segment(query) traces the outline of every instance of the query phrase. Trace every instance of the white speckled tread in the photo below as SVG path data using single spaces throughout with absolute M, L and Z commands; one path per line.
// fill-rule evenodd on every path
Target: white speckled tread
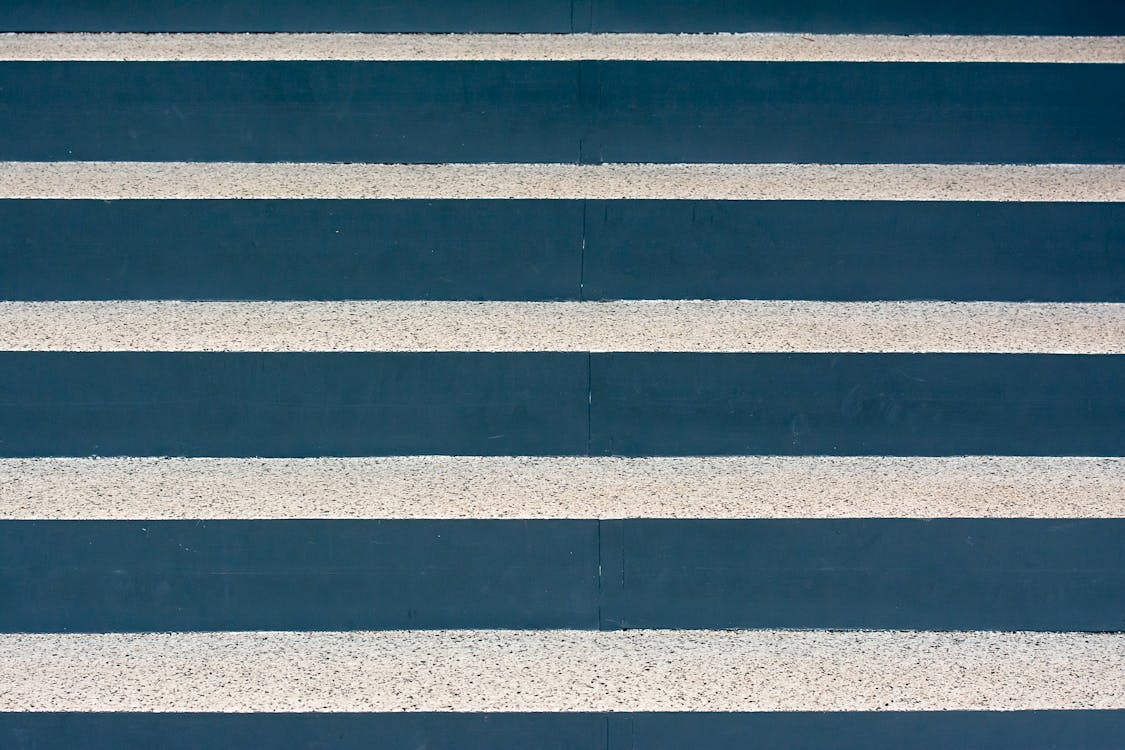
M 164 711 L 168 712 L 403 711 L 800 711 L 1125 709 L 1125 634 L 996 632 L 642 631 L 445 631 L 102 634 L 0 634 L 0 711 Z
M 127 33 L 0 33 L 0 60 L 173 61 L 237 60 L 577 60 L 959 62 L 1125 63 L 1125 37 L 1021 36 L 997 35 L 907 35 L 755 33 L 674 34 L 623 33 L 615 34 L 457 34 L 271 33 L 267 34 L 203 33 L 157 34 Z
M 513 302 L 421 301 L 233 302 L 126 301 L 0 302 L 0 349 L 27 351 L 465 351 L 722 352 L 888 352 L 1125 353 L 1125 303 L 889 302 L 634 300 L 607 302 Z
M 440 164 L 364 164 L 188 162 L 75 162 L 0 162 L 0 198 L 85 199 L 299 199 L 303 198 L 410 199 L 586 199 L 815 200 L 1125 202 L 1125 164 L 1043 164 L 1019 165 L 955 164 Z
M 76 519 L 487 518 L 502 519 L 584 518 L 982 518 L 1125 518 L 1125 458 L 1049 457 L 704 457 L 674 458 L 409 456 L 405 457 L 280 459 L 201 458 L 64 458 L 0 459 L 0 519 L 40 520 Z

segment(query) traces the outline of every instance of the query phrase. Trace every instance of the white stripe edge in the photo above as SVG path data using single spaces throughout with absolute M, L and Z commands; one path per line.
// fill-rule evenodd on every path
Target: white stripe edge
M 210 711 L 224 712 L 341 711 L 819 711 L 1125 709 L 1125 634 L 860 631 L 447 631 L 100 634 L 0 634 L 0 711 Z
M 0 459 L 0 520 L 436 519 L 800 518 L 1125 518 L 1125 458 L 972 456 L 966 457 L 892 457 L 762 456 L 649 458 L 404 456 L 394 457 L 278 459 L 252 458 L 56 458 Z
M 810 200 L 1125 202 L 1125 165 L 1119 164 L 571 164 L 365 164 L 204 162 L 64 162 L 0 162 L 0 198 L 65 199 L 483 199 L 587 199 Z
M 696 300 L 632 300 L 607 302 L 390 301 L 240 302 L 118 301 L 0 302 L 0 349 L 12 351 L 373 351 L 406 352 L 467 351 L 506 352 L 949 352 L 1125 354 L 1125 303 L 722 301 Z
M 0 33 L 0 61 L 283 61 L 287 60 L 420 61 L 571 61 L 576 60 L 834 62 L 946 62 L 1125 63 L 1125 36 L 895 35 L 764 33 L 674 34 L 627 33 L 520 34 L 209 33 Z

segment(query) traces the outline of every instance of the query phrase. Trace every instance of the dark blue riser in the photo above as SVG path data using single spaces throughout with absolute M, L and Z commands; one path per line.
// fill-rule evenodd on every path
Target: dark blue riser
M 986 750 L 1118 750 L 1125 731 L 1125 711 L 891 712 L 791 713 L 640 713 L 609 716 L 610 735 L 607 750 L 682 750 L 689 747 L 704 750 L 870 750 L 949 750 L 956 748 Z
M 824 628 L 960 630 L 1125 630 L 1121 601 L 1125 594 L 1125 519 L 850 519 L 680 520 L 635 519 L 507 521 L 487 520 L 0 521 L 0 631 L 45 631 L 320 630 L 435 628 Z
M 122 750 L 126 748 L 159 748 L 163 750 L 250 750 L 255 747 L 276 750 L 502 750 L 606 750 L 607 716 L 598 714 L 560 713 L 499 714 L 410 712 L 382 714 L 340 714 L 322 713 L 294 714 L 0 713 L 0 745 L 7 750 Z M 1096 736 L 1123 723 L 1119 718 L 1094 714 L 1080 723 L 1068 715 L 1055 719 L 1062 726 Z
M 943 300 L 1125 301 L 1125 204 L 763 201 L 379 200 L 0 200 L 0 300 L 122 299 L 335 300 L 345 299 L 553 300 L 654 298 L 848 300 L 938 299 Z
M 753 201 L 589 201 L 586 212 L 586 249 L 584 261 L 584 298 L 866 300 L 1125 301 L 1125 204 Z
M 374 299 L 517 300 L 577 299 L 581 284 L 583 215 L 582 201 L 518 200 L 126 200 L 0 200 L 0 268 L 0 299 L 265 299 L 320 300 Z
M 340 354 L 302 353 L 234 354 L 161 353 L 0 353 L 0 455 L 165 455 L 296 456 L 402 454 L 583 454 L 588 444 L 588 362 L 585 354 L 412 353 Z
M 602 522 L 602 628 L 814 628 L 984 630 L 1125 630 L 1125 520 L 1011 519 L 879 519 L 681 520 L 637 519 Z
M 0 160 L 120 160 L 469 162 L 1125 162 L 1125 66 L 1052 64 L 727 63 L 711 62 L 326 62 L 75 62 L 0 62 Z
M 300 630 L 450 628 L 597 628 L 597 523 L 590 521 L 399 521 L 254 520 L 248 521 L 0 522 L 0 631 Z
M 656 32 L 773 31 L 841 33 L 1125 34 L 1125 11 L 1120 4 L 1103 0 L 1080 0 L 1064 3 L 1051 0 L 949 0 L 923 3 L 888 0 L 862 0 L 843 4 L 834 0 L 759 0 L 755 2 L 727 0 L 538 0 L 529 3 L 506 0 L 380 0 L 334 0 L 312 4 L 298 0 L 226 0 L 222 2 L 188 3 L 171 0 L 102 0 L 96 3 L 80 0 L 44 4 L 35 0 L 8 0 L 0 5 L 0 31 L 279 31 L 500 32 L 641 31 Z
M 116 713 L 0 713 L 0 744 L 12 750 L 56 750 L 63 747 L 96 750 L 148 747 L 166 750 L 242 750 L 265 746 L 275 750 L 418 750 L 524 750 L 531 748 L 570 750 L 744 750 L 751 747 L 779 750 L 940 750 L 963 747 L 978 750 L 1120 750 L 1120 738 L 1125 735 L 1125 711 L 891 712 L 663 713 L 594 713 L 202 714 Z
M 1125 413 L 1125 356 L 950 354 L 743 354 L 617 353 L 591 357 L 591 454 L 613 455 L 789 454 L 794 455 L 1124 455 L 1125 437 L 1120 427 Z
M 1125 455 L 1125 437 L 1119 428 L 1125 411 L 1125 355 L 869 354 L 298 353 L 0 352 L 0 456 L 168 455 L 207 456 L 300 456 L 431 454 L 502 455 L 628 455 L 787 454 L 876 455 Z
M 891 712 L 664 713 L 594 713 L 200 714 L 120 713 L 0 713 L 0 743 L 12 750 L 56 750 L 63 747 L 96 750 L 148 747 L 170 750 L 242 750 L 266 746 L 275 750 L 418 750 L 525 750 L 529 748 L 568 750 L 743 750 L 756 747 L 780 750 L 946 750 L 953 747 L 980 750 L 1120 750 L 1120 738 L 1125 735 L 1125 711 Z

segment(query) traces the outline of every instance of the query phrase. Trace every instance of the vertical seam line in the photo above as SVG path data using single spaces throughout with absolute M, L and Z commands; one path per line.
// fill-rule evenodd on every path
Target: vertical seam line
M 587 240 L 587 217 L 588 199 L 582 199 L 580 251 L 579 295 L 578 296 L 579 301 L 586 301 L 584 286 L 585 280 L 585 256 Z

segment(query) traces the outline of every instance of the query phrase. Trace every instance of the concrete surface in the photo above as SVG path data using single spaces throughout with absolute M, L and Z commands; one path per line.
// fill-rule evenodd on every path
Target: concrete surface
M 955 62 L 1125 63 L 1125 36 L 926 35 L 749 33 L 691 34 L 415 34 L 311 33 L 229 34 L 51 33 L 47 34 L 0 34 L 0 60 L 164 61 L 259 60 L 632 60 Z
M 1125 516 L 1125 459 L 1069 457 L 805 457 L 573 458 L 409 456 L 374 458 L 246 459 L 216 458 L 49 458 L 0 460 L 0 519 L 152 519 L 389 518 L 941 518 L 1117 518 Z
M 637 631 L 622 632 L 572 631 L 447 631 L 92 634 L 0 635 L 0 710 L 7 711 L 696 711 L 1125 709 L 1125 634 L 858 631 Z
M 181 199 L 234 198 L 469 198 L 777 200 L 1008 201 L 1125 201 L 1125 165 L 1119 164 L 565 164 L 369 164 L 204 162 L 8 162 L 0 162 L 0 198 Z
M 1125 353 L 1125 303 L 880 302 L 633 300 L 609 302 L 472 302 L 450 301 L 229 302 L 117 301 L 0 302 L 0 349 L 26 351 L 486 351 L 701 352 L 968 352 L 1100 354 Z

